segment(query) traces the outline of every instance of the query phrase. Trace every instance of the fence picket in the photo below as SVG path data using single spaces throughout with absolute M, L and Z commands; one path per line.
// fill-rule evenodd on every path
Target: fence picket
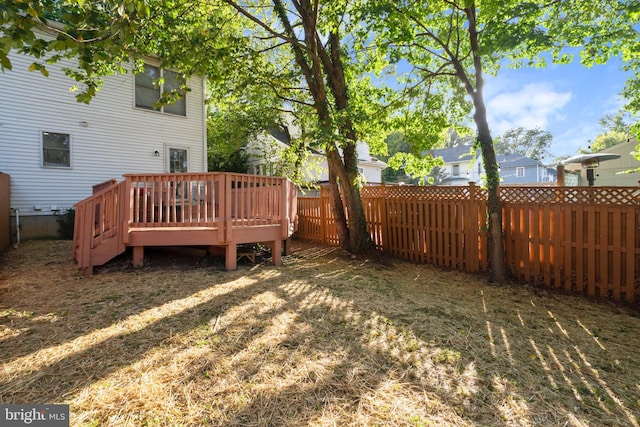
M 640 270 L 640 237 L 636 231 L 640 223 L 640 189 L 632 187 L 502 187 L 503 225 L 507 266 L 513 276 L 523 281 L 541 283 L 549 287 L 562 288 L 566 291 L 632 302 L 636 300 L 636 269 Z M 468 272 L 481 271 L 487 269 L 486 191 L 472 185 L 466 187 L 363 187 L 362 194 L 368 228 L 377 247 L 396 256 Z M 329 192 L 323 188 L 320 197 L 298 197 L 299 237 L 323 244 L 339 245 Z M 252 205 L 251 200 L 237 200 L 237 206 Z M 157 182 L 158 188 L 167 183 Z
M 561 274 L 564 263 L 564 253 L 562 249 L 562 237 L 564 233 L 565 224 L 564 223 L 560 206 L 556 204 L 553 207 L 553 216 L 554 220 L 553 224 L 550 228 L 552 235 L 550 241 L 551 245 L 550 252 L 550 263 L 553 275 L 553 287 L 558 289 L 562 287 L 562 276 Z
M 626 216 L 626 259 L 625 298 L 627 302 L 633 302 L 635 294 L 635 268 L 637 241 L 637 210 L 627 209 Z
M 540 280 L 541 267 L 540 262 L 541 253 L 540 248 L 540 214 L 539 205 L 532 205 L 529 210 L 530 220 L 531 227 L 529 237 L 532 264 L 531 269 L 531 273 L 533 277 L 532 281 L 534 284 L 539 282 Z
M 552 266 L 551 253 L 552 225 L 555 218 L 551 213 L 551 209 L 549 205 L 543 205 L 543 213 L 540 217 L 542 228 L 542 233 L 540 237 L 542 240 L 542 252 L 541 265 L 544 283 L 546 287 L 551 287 L 551 270 Z
M 587 229 L 585 233 L 585 240 L 587 255 L 587 262 L 586 266 L 587 272 L 587 291 L 589 296 L 596 296 L 596 238 L 597 234 L 596 225 L 596 217 L 595 206 L 589 205 L 586 210 L 587 214 Z

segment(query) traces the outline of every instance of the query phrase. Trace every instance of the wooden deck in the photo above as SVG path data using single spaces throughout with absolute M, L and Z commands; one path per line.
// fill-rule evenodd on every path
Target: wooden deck
M 74 230 L 73 256 L 84 274 L 92 274 L 93 267 L 101 265 L 125 251 L 127 247 L 133 247 L 133 266 L 142 266 L 145 246 L 197 246 L 225 247 L 226 269 L 235 270 L 237 260 L 237 245 L 247 243 L 263 243 L 271 247 L 273 262 L 278 266 L 281 262 L 282 245 L 296 230 L 297 188 L 287 178 L 216 172 L 212 173 L 198 173 L 125 175 L 123 181 L 112 180 L 94 186 L 94 194 L 75 205 L 76 212 Z

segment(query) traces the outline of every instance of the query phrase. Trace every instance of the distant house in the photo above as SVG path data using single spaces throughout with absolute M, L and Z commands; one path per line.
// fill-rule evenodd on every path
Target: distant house
M 499 173 L 502 184 L 531 184 L 557 182 L 557 174 L 555 169 L 544 165 L 541 162 L 519 154 L 499 154 L 495 156 L 499 166 Z
M 472 154 L 472 146 L 460 146 L 449 148 L 432 150 L 428 153 L 435 157 L 441 157 L 445 164 L 440 168 L 445 176 L 442 184 L 449 185 L 466 185 L 470 182 L 479 182 L 482 174 L 482 167 L 479 161 L 479 152 L 476 152 L 475 157 Z
M 248 172 L 261 175 L 274 175 L 292 165 L 283 165 L 282 152 L 290 147 L 290 138 L 299 136 L 298 131 L 294 125 L 288 128 L 292 135 L 282 129 L 277 129 L 259 136 L 255 141 L 251 141 L 247 147 L 247 152 L 250 156 Z M 358 159 L 358 169 L 367 184 L 381 184 L 381 171 L 387 167 L 386 163 L 370 155 L 368 144 L 360 141 L 357 145 Z M 328 166 L 326 158 L 322 152 L 312 149 L 301 167 L 303 176 L 306 182 L 316 184 L 328 182 Z
M 603 152 L 620 155 L 620 158 L 611 160 L 601 161 L 595 168 L 595 175 L 594 186 L 637 186 L 640 179 L 640 174 L 637 170 L 640 166 L 640 162 L 631 154 L 638 143 L 636 138 L 631 137 L 625 142 L 609 147 L 598 152 L 603 154 Z M 567 171 L 575 172 L 579 177 L 576 185 L 588 185 L 588 181 L 586 175 L 586 169 L 579 164 L 569 164 L 565 167 Z
M 476 150 L 476 158 L 471 153 L 472 149 L 471 145 L 451 148 L 431 150 L 430 155 L 443 158 L 444 164 L 441 168 L 447 175 L 443 181 L 444 185 L 466 185 L 470 182 L 481 182 L 485 173 L 480 150 Z M 496 158 L 499 168 L 499 172 L 502 184 L 527 184 L 557 182 L 555 169 L 544 165 L 541 162 L 519 154 L 497 154 Z
M 75 65 L 70 61 L 48 66 L 49 78 L 26 70 L 34 59 L 13 53 L 11 57 L 14 69 L 0 74 L 0 171 L 9 175 L 11 180 L 10 205 L 14 216 L 19 215 L 21 238 L 55 235 L 58 229 L 53 213 L 69 208 L 92 193 L 92 186 L 127 173 L 202 172 L 207 170 L 205 83 L 203 78 L 195 76 L 187 82 L 191 90 L 186 96 L 174 104 L 155 109 L 153 105 L 160 95 L 178 84 L 178 75 L 149 60 L 141 74 L 127 74 L 106 77 L 104 86 L 90 104 L 78 103 L 69 88 L 73 83 L 60 69 Z M 162 86 L 155 86 L 153 80 L 160 77 L 164 78 Z

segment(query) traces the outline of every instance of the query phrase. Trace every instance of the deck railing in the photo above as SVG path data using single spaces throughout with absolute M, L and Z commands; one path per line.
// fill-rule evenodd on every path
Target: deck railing
M 286 178 L 230 173 L 178 173 L 172 174 L 137 175 L 129 174 L 125 175 L 126 185 L 131 196 L 129 203 L 129 223 L 131 227 L 192 227 L 196 226 L 219 227 L 221 221 L 228 221 L 230 226 L 254 226 L 280 224 L 282 220 L 289 217 L 292 208 L 286 209 L 293 185 Z
M 78 266 L 82 269 L 91 268 L 92 251 L 107 241 L 111 241 L 116 248 L 123 248 L 122 235 L 121 230 L 123 225 L 125 193 L 125 183 L 121 182 L 105 187 L 91 196 L 75 205 L 75 214 L 73 248 L 72 257 L 78 261 Z
M 282 226 L 282 240 L 290 237 L 295 228 L 297 187 L 285 178 L 242 174 L 214 172 L 210 173 L 140 174 L 126 174 L 123 182 L 107 186 L 92 196 L 76 204 L 76 216 L 74 246 L 74 258 L 78 259 L 80 268 L 90 267 L 93 262 L 88 260 L 93 250 L 106 240 L 113 238 L 119 229 L 122 245 L 117 245 L 119 250 L 129 243 L 128 232 L 146 229 L 196 230 L 200 229 L 217 230 L 218 242 L 233 242 L 233 229 L 241 227 Z M 171 245 L 171 238 L 167 236 L 167 245 Z

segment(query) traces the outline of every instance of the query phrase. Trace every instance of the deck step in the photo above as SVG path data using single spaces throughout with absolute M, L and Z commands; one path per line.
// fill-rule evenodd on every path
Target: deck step
M 124 245 L 119 245 L 118 237 L 114 237 L 104 241 L 97 247 L 92 249 L 91 254 L 91 266 L 99 266 L 104 264 L 124 252 L 126 248 Z

